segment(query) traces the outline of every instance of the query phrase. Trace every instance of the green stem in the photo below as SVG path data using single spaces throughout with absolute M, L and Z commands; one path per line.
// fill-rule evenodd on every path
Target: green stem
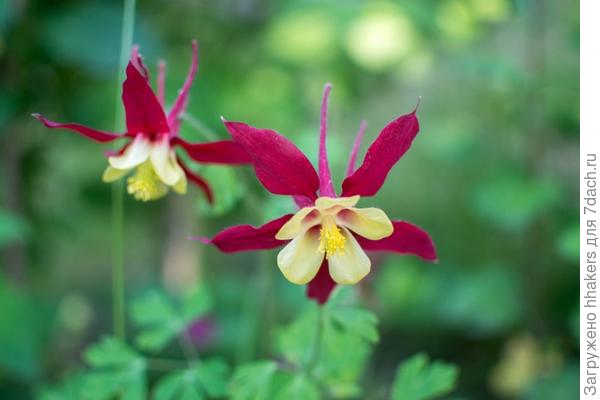
M 120 181 L 113 185 L 112 192 L 112 269 L 113 303 L 113 319 L 114 333 L 116 337 L 122 340 L 126 339 L 125 314 L 125 296 L 124 251 L 123 245 L 124 239 L 124 225 L 123 182 Z M 115 131 L 119 132 L 123 129 L 124 121 L 124 113 L 119 96 L 121 83 L 124 79 L 125 69 L 129 56 L 133 42 L 133 34 L 135 15 L 135 0 L 124 0 L 123 11 L 119 73 L 117 91 L 117 97 L 115 113 Z
M 121 340 L 124 340 L 126 335 L 125 326 L 125 294 L 124 269 L 123 232 L 124 228 L 123 195 L 123 186 L 122 182 L 118 182 L 113 185 L 112 192 L 112 227 L 113 231 L 112 240 L 112 280 L 113 302 L 113 324 L 115 336 Z
M 260 324 L 263 322 L 261 310 L 261 298 L 269 299 L 272 297 L 266 292 L 265 281 L 265 276 L 269 272 L 265 270 L 269 267 L 268 263 L 270 258 L 270 253 L 262 252 L 259 256 L 259 270 L 254 278 L 249 280 L 246 289 L 242 305 L 243 325 L 248 334 L 244 335 L 239 335 L 236 352 L 236 362 L 239 364 L 253 360 L 258 352 L 260 331 Z
M 310 375 L 314 376 L 314 371 L 318 365 L 321 352 L 321 348 L 323 339 L 324 317 L 324 313 L 323 306 L 318 305 L 317 312 L 317 318 L 315 339 L 313 345 L 312 353 L 310 358 L 307 364 L 306 373 Z
M 184 330 L 180 336 L 179 335 L 179 340 L 180 344 L 188 363 L 190 367 L 192 367 L 199 362 L 199 355 L 193 342 L 189 334 L 184 327 Z

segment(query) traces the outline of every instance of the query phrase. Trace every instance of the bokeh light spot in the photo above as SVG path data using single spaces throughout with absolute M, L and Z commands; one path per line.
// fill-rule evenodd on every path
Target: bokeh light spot
M 345 47 L 351 59 L 364 69 L 374 71 L 382 71 L 398 65 L 415 47 L 417 42 L 417 34 L 410 20 L 397 7 L 381 6 L 374 9 L 368 9 L 365 13 L 354 20 L 349 27 L 345 40 Z

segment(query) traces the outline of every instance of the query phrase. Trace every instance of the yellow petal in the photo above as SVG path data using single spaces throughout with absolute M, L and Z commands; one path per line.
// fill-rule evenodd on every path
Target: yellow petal
M 309 216 L 315 208 L 313 207 L 305 207 L 300 210 L 282 226 L 275 236 L 276 239 L 281 240 L 291 240 L 309 228 L 319 223 L 320 219 L 317 214 Z
M 329 264 L 329 271 L 332 279 L 339 284 L 354 284 L 361 280 L 369 273 L 371 265 L 370 260 L 351 233 L 346 228 L 340 228 L 346 240 L 343 252 L 331 255 L 328 260 Z
M 343 208 L 352 207 L 357 204 L 360 198 L 359 194 L 354 196 L 350 197 L 330 198 L 332 197 L 320 197 L 316 200 L 315 204 L 317 209 L 321 211 L 337 206 L 339 206 Z
M 185 173 L 175 185 L 173 185 L 173 189 L 176 193 L 181 194 L 185 194 L 187 191 L 187 179 L 185 175 Z
M 393 232 L 393 226 L 390 220 L 384 212 L 377 208 L 349 208 L 341 211 L 336 215 L 336 223 L 346 227 L 352 231 L 370 240 L 378 240 L 390 236 Z
M 177 163 L 174 151 L 170 148 L 169 139 L 165 134 L 165 137 L 153 145 L 150 154 L 150 159 L 154 168 L 154 170 L 162 182 L 163 182 L 167 185 L 172 186 L 178 182 L 184 174 L 183 170 L 181 168 Z
M 124 170 L 133 168 L 141 164 L 148 159 L 151 148 L 151 144 L 142 134 L 138 134 L 133 141 L 121 155 L 109 157 L 109 164 L 114 168 Z
M 109 165 L 105 170 L 102 177 L 103 182 L 108 183 L 113 182 L 119 179 L 129 172 L 129 170 L 125 169 L 121 169 L 113 168 L 113 167 Z
M 164 196 L 168 193 L 168 188 L 158 177 L 154 171 L 153 167 L 149 160 L 148 160 L 136 168 L 136 173 L 127 179 L 127 191 L 138 200 L 144 201 L 155 200 Z
M 297 284 L 305 284 L 311 281 L 317 273 L 324 257 L 324 253 L 318 251 L 319 243 L 319 239 L 318 230 L 312 229 L 297 237 L 285 246 L 279 253 L 277 259 L 277 263 L 285 278 L 291 282 Z

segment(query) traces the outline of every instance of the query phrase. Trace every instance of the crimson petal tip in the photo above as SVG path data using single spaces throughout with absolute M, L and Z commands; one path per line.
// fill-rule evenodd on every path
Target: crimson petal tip
M 417 104 L 416 104 L 414 109 L 412 113 L 415 114 L 418 110 L 422 100 L 422 96 L 420 94 L 417 99 Z
M 208 237 L 189 236 L 188 235 L 188 240 L 198 241 L 204 244 L 208 245 L 212 243 L 212 239 Z

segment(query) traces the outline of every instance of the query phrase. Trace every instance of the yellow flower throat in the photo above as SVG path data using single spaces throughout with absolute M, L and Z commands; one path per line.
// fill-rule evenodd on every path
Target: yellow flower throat
M 326 254 L 327 260 L 331 256 L 339 253 L 343 254 L 345 246 L 346 238 L 342 234 L 340 228 L 335 223 L 332 217 L 328 216 L 324 218 L 321 226 L 319 240 L 320 242 L 318 250 L 319 251 Z
M 136 200 L 147 201 L 160 197 L 164 191 L 164 185 L 160 180 L 149 161 L 146 161 L 137 168 L 135 174 L 127 179 L 127 190 L 129 194 L 133 195 Z

